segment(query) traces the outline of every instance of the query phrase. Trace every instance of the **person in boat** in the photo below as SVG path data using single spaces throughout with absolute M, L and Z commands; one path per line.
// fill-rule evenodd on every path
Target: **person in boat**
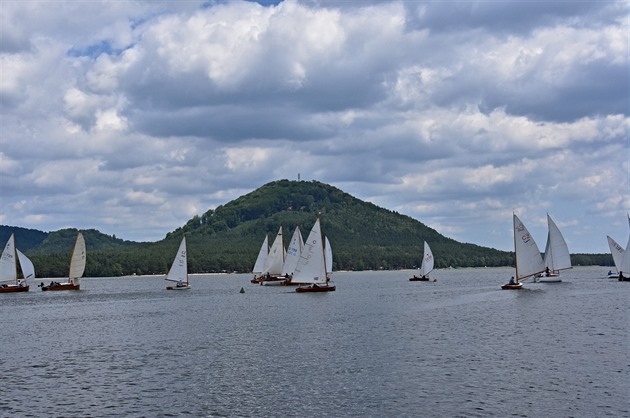
M 625 277 L 624 275 L 623 277 L 623 274 L 621 270 L 619 272 L 619 276 L 618 280 L 620 281 L 624 281 Z
M 319 286 L 315 283 L 313 283 L 312 287 L 314 288 L 318 288 Z
M 176 286 L 179 287 L 184 287 L 184 284 L 182 280 L 180 280 L 178 281 Z
M 612 275 L 613 274 L 611 270 L 609 270 L 608 275 Z
M 549 267 L 546 267 L 545 269 L 545 273 L 546 277 L 549 277 L 550 276 L 550 272 Z
M 510 279 L 509 283 L 510 285 L 514 285 L 515 283 L 514 277 L 513 275 Z

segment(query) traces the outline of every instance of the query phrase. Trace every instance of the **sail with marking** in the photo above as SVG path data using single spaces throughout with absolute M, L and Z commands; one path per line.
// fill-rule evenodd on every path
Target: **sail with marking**
M 20 251 L 16 247 L 16 251 L 19 261 L 20 265 L 24 279 L 31 279 L 35 277 L 35 271 L 34 266 L 30 259 Z
M 299 227 L 296 227 L 289 245 L 286 252 L 285 262 L 283 266 L 282 275 L 289 275 L 293 274 L 303 247 L 304 245 L 301 233 Z
M 11 235 L 5 246 L 0 259 L 0 281 L 15 281 L 17 278 L 17 268 L 15 256 L 15 247 L 14 234 Z
M 84 272 L 86 264 L 86 250 L 85 241 L 83 235 L 79 232 L 76 239 L 75 244 L 71 258 L 70 264 L 69 275 L 69 280 L 77 280 L 81 278 Z
M 515 214 L 513 214 L 514 236 L 516 263 L 516 281 L 541 273 L 545 270 L 544 262 L 539 249 L 535 241 L 525 226 Z
M 544 259 L 545 267 L 548 267 L 551 272 L 557 272 L 561 270 L 572 268 L 569 250 L 566 242 L 559 229 L 549 215 L 547 215 L 548 225 L 548 235 Z
M 181 281 L 184 283 L 188 284 L 187 261 L 186 239 L 187 238 L 183 237 L 178 250 L 177 254 L 167 275 L 165 280 L 177 282 Z
M 424 249 L 423 258 L 420 270 L 420 275 L 425 276 L 429 274 L 433 270 L 434 266 L 434 260 L 432 252 L 427 242 L 424 240 Z
M 620 269 L 625 251 L 625 249 L 618 244 L 614 239 L 609 236 L 607 236 L 608 243 L 615 266 L 617 273 L 621 270 Z
M 283 243 L 283 237 L 282 226 L 281 226 L 271 247 L 265 263 L 265 266 L 262 272 L 264 274 L 269 273 L 270 275 L 277 276 L 281 275 L 284 262 L 284 255 L 285 253 Z
M 324 256 L 324 249 L 319 218 L 318 218 L 312 228 L 308 236 L 294 272 L 292 282 L 297 283 L 326 283 L 326 268 Z

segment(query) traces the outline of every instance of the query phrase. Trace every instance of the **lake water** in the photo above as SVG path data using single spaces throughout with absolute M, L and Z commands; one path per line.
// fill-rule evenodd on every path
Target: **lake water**
M 371 272 L 334 272 L 333 279 L 338 291 L 319 294 L 297 294 L 292 287 L 265 287 L 249 283 L 250 275 L 203 275 L 191 277 L 192 290 L 181 292 L 166 291 L 163 277 L 84 278 L 80 292 L 41 292 L 33 282 L 29 293 L 0 295 L 1 339 L 0 416 L 87 416 L 304 417 L 376 417 L 461 416 L 576 417 L 629 416 L 630 362 L 629 358 L 630 284 L 602 278 L 608 270 L 602 267 L 578 267 L 562 274 L 562 284 L 528 283 L 519 291 L 499 290 L 513 273 L 510 268 L 437 270 L 431 274 L 438 282 L 408 282 L 411 271 Z

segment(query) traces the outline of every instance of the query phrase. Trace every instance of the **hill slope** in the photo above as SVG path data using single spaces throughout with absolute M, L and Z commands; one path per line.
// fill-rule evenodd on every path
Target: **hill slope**
M 513 264 L 513 254 L 471 244 L 463 244 L 442 235 L 417 220 L 360 200 L 332 186 L 318 182 L 280 180 L 265 185 L 232 201 L 191 219 L 183 226 L 167 234 L 163 240 L 152 243 L 141 243 L 126 241 L 91 230 L 84 230 L 88 255 L 85 276 L 116 276 L 132 274 L 161 274 L 167 272 L 183 235 L 187 236 L 189 272 L 250 271 L 266 233 L 272 239 L 282 225 L 286 247 L 296 226 L 300 227 L 303 237 L 307 236 L 316 218 L 320 217 L 323 231 L 332 244 L 335 270 L 356 270 L 414 268 L 421 264 L 423 241 L 427 241 L 433 250 L 436 268 L 453 267 L 505 266 Z M 38 277 L 59 277 L 67 274 L 69 255 L 77 233 L 77 229 L 65 229 L 49 233 L 2 225 L 0 229 L 0 242 L 6 242 L 11 232 L 16 233 L 16 245 L 30 256 L 34 263 Z M 612 265 L 610 254 L 573 256 L 574 264 L 593 264 Z

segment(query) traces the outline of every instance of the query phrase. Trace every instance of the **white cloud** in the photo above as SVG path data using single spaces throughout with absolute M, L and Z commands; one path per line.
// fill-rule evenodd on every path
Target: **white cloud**
M 361 198 L 409 215 L 458 240 L 510 250 L 511 211 L 516 210 L 534 234 L 543 235 L 547 211 L 552 214 L 578 252 L 606 252 L 606 242 L 597 237 L 620 226 L 630 208 L 628 148 L 628 15 L 622 3 L 502 3 L 456 4 L 396 2 L 285 1 L 267 8 L 253 2 L 61 2 L 53 9 L 44 1 L 5 1 L 0 19 L 0 92 L 2 111 L 0 167 L 0 219 L 4 223 L 50 230 L 68 226 L 97 228 L 126 239 L 157 240 L 196 215 L 278 178 L 318 179 Z

